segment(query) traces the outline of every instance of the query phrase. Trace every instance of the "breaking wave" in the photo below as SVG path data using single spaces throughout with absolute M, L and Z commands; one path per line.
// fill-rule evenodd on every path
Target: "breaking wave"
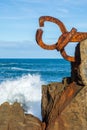
M 16 102 L 20 103 L 23 108 L 25 112 L 25 113 L 29 114 L 29 113 L 34 115 L 38 117 L 40 120 L 41 118 L 41 85 L 45 83 L 41 80 L 41 79 L 39 75 L 33 75 L 30 74 L 23 76 L 19 78 L 12 80 L 3 81 L 0 85 L 0 104 L 1 104 L 7 101 L 8 102 L 11 104 L 14 104 L 12 103 Z

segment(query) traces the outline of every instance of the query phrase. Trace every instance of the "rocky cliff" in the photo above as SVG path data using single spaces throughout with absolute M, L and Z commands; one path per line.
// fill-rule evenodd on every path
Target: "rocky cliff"
M 0 106 L 0 130 L 87 130 L 87 40 L 85 40 L 83 41 L 77 45 L 75 52 L 75 57 L 76 61 L 75 63 L 71 63 L 71 77 L 66 78 L 65 77 L 61 83 L 55 82 L 57 83 L 51 83 L 47 85 L 43 85 L 42 88 L 42 102 L 41 106 L 42 110 L 42 116 L 43 120 L 42 122 L 37 118 L 32 115 L 26 115 L 20 105 L 21 104 L 15 103 L 12 105 L 7 104 L 9 103 L 5 103 Z
M 65 84 L 64 82 L 62 83 L 54 83 L 48 84 L 46 87 L 44 84 L 42 91 L 43 91 L 42 104 L 42 111 L 43 121 L 45 121 L 47 125 L 47 126 L 46 130 L 86 130 L 87 128 L 87 86 L 86 86 L 83 88 L 75 83 L 75 82 L 69 84 Z
M 87 40 L 84 40 L 76 46 L 75 55 L 75 60 L 77 60 L 73 63 L 71 63 L 71 77 L 65 78 L 62 83 L 51 83 L 47 85 L 43 85 L 42 90 L 42 113 L 43 121 L 45 121 L 47 125 L 46 130 L 87 130 Z

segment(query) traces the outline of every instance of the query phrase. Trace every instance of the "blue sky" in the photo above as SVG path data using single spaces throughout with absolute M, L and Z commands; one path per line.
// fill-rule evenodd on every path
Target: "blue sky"
M 65 25 L 69 31 L 70 31 L 72 27 L 78 28 L 76 29 L 79 31 L 86 32 L 87 30 L 87 0 L 60 0 L 62 1 L 55 0 L 51 1 L 53 0 L 0 0 L 0 58 L 59 58 L 61 57 L 59 53 L 55 50 L 54 51 L 50 51 L 44 50 L 37 45 L 35 39 L 36 30 L 40 27 L 39 26 L 38 20 L 40 16 L 48 15 L 51 16 L 55 17 L 61 20 Z M 45 25 L 44 29 L 43 27 L 44 32 L 43 37 L 43 41 L 47 43 L 55 43 L 60 35 L 61 35 L 61 33 L 59 29 L 56 25 L 52 23 L 46 22 Z M 73 55 L 75 48 L 75 44 L 73 44 L 71 43 L 66 49 L 68 53 L 68 54 Z

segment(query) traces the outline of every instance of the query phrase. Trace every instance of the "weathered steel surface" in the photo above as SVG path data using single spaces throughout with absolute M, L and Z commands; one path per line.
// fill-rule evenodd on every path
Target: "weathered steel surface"
M 43 27 L 44 25 L 44 23 L 45 21 L 49 21 L 54 23 L 58 25 L 62 33 L 62 35 L 61 35 L 56 43 L 51 45 L 47 45 L 47 44 L 43 42 L 42 37 L 43 32 L 42 29 L 38 29 L 36 33 L 36 40 L 38 44 L 39 45 L 43 48 L 48 50 L 52 50 L 57 49 L 55 50 L 60 51 L 61 55 L 67 60 L 71 62 L 75 62 L 75 57 L 72 57 L 68 55 L 67 54 L 64 49 L 65 46 L 70 42 L 79 42 L 87 38 L 87 33 L 80 32 L 76 32 L 78 31 L 74 28 L 73 27 L 69 33 L 63 23 L 59 20 L 53 17 L 49 16 L 42 16 L 41 18 L 40 16 L 39 23 L 40 27 Z

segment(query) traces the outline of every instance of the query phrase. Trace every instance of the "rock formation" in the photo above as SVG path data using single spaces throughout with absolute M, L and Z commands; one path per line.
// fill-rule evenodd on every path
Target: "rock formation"
M 77 45 L 75 53 L 77 54 L 75 54 L 76 56 L 76 62 L 74 63 L 72 63 L 72 78 L 77 82 L 82 85 L 87 85 L 87 40 L 82 41 L 80 44 Z
M 75 63 L 71 63 L 71 77 L 69 78 L 65 78 L 62 83 L 51 83 L 47 85 L 43 85 L 42 90 L 42 113 L 43 121 L 45 121 L 47 125 L 46 130 L 86 130 L 87 128 L 87 68 L 87 50 L 87 40 L 85 40 L 83 41 L 77 45 L 75 53 L 76 62 Z
M 75 84 L 75 82 L 72 86 L 72 84 L 67 84 L 69 85 L 62 83 L 52 83 L 45 86 L 44 84 L 43 89 L 42 107 L 42 111 L 43 121 L 45 121 L 47 125 L 47 129 L 46 130 L 79 130 L 86 130 L 87 128 L 87 86 L 85 86 L 82 90 L 81 86 Z M 76 89 L 74 96 L 72 93 L 72 88 L 73 86 L 77 88 Z M 70 96 L 73 95 L 72 97 Z
M 0 107 L 0 130 L 44 130 L 45 126 L 44 123 L 43 123 L 37 118 L 32 115 L 28 114 L 29 115 L 25 115 L 23 110 L 19 103 L 14 103 L 13 105 L 9 105 L 9 103 L 5 102 L 7 103 L 2 104 Z

